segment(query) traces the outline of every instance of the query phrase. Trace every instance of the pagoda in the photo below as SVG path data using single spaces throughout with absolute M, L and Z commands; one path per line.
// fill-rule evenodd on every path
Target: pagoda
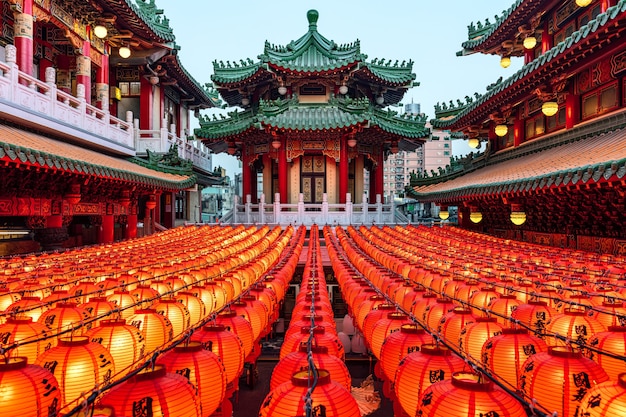
M 432 126 L 451 130 L 456 137 L 466 138 L 471 144 L 484 150 L 455 160 L 443 172 L 433 175 L 414 175 L 407 193 L 420 200 L 436 204 L 445 218 L 451 205 L 458 207 L 460 226 L 499 236 L 555 246 L 605 253 L 626 254 L 626 93 L 626 44 L 621 41 L 626 29 L 626 2 L 610 0 L 583 1 L 579 0 L 541 2 L 528 0 L 516 2 L 493 21 L 473 23 L 468 27 L 468 40 L 462 44 L 461 56 L 476 53 L 501 56 L 501 66 L 507 67 L 512 56 L 524 60 L 524 67 L 506 79 L 498 79 L 484 91 L 450 105 L 436 104 Z
M 334 203 L 359 202 L 368 192 L 371 199 L 383 193 L 383 162 L 388 154 L 404 150 L 415 150 L 430 134 L 424 115 L 402 115 L 386 107 L 398 104 L 408 89 L 416 85 L 411 61 L 395 62 L 378 59 L 367 61 L 367 55 L 361 53 L 359 41 L 341 45 L 322 36 L 317 30 L 318 12 L 310 9 L 307 14 L 308 30 L 302 37 L 280 47 L 267 42 L 257 61 L 249 59 L 236 62 L 214 61 L 213 84 L 228 105 L 237 108 L 226 116 L 201 117 L 195 136 L 216 152 L 227 152 L 238 157 L 243 163 L 242 178 L 243 195 L 254 203 L 263 195 L 272 196 L 280 203 Z M 370 189 L 364 189 L 364 172 L 370 172 Z

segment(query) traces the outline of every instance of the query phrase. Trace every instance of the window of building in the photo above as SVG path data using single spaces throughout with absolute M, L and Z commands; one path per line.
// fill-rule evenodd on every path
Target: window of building
M 560 106 L 558 113 L 554 116 L 546 118 L 546 131 L 551 132 L 565 127 L 566 119 L 566 110 L 564 106 Z
M 187 204 L 186 203 L 186 191 L 179 191 L 175 196 L 175 218 L 178 220 L 186 219 Z
M 530 139 L 541 135 L 545 133 L 544 115 L 541 113 L 527 120 L 525 126 L 525 135 L 526 139 Z
M 582 118 L 585 119 L 605 113 L 618 107 L 618 92 L 617 83 L 615 82 L 607 86 L 604 86 L 582 97 Z

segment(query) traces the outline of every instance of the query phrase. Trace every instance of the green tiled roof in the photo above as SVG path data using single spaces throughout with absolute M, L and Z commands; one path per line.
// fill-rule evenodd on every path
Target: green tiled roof
M 526 77 L 531 77 L 533 73 L 545 65 L 550 64 L 568 49 L 581 43 L 589 36 L 604 28 L 611 26 L 618 26 L 626 21 L 624 14 L 626 11 L 626 0 L 620 0 L 617 5 L 609 8 L 606 12 L 599 15 L 595 18 L 558 44 L 534 60 L 524 66 L 509 78 L 502 82 L 496 84 L 484 94 L 463 108 L 457 113 L 455 117 L 444 120 L 436 119 L 431 120 L 432 125 L 437 128 L 443 128 L 451 126 L 462 117 L 481 107 L 486 102 L 494 96 L 507 90 L 513 85 Z
M 334 98 L 327 104 L 299 104 L 297 98 L 287 100 L 260 101 L 256 115 L 250 110 L 229 113 L 229 117 L 221 119 L 214 116 L 212 120 L 207 117 L 200 120 L 200 128 L 195 131 L 196 137 L 210 139 L 220 139 L 227 136 L 240 134 L 254 127 L 259 127 L 263 124 L 281 129 L 308 131 L 330 129 L 340 129 L 366 122 L 371 126 L 376 126 L 386 132 L 410 139 L 427 137 L 431 131 L 425 127 L 426 117 L 422 116 L 398 115 L 395 111 L 381 110 L 371 105 L 367 99 Z
M 484 25 L 480 23 L 476 25 L 472 23 L 468 28 L 468 41 L 463 42 L 462 45 L 465 50 L 472 50 L 487 40 L 491 36 L 522 3 L 529 3 L 529 0 L 516 0 L 514 4 L 506 10 L 502 12 L 502 15 L 495 17 L 495 23 L 490 23 L 488 19 L 486 21 Z M 532 0 L 530 2 L 541 3 L 540 1 Z M 530 6 L 526 5 L 527 9 Z
M 163 15 L 163 10 L 156 7 L 154 0 L 122 0 L 124 1 L 106 2 L 107 7 L 111 8 L 119 20 L 127 22 L 131 26 L 133 33 L 142 33 L 149 36 L 160 42 L 173 42 L 175 39 L 172 28 L 169 25 L 169 19 Z M 146 30 L 152 33 L 145 33 Z
M 232 64 L 229 62 L 225 63 L 221 61 L 213 61 L 214 69 L 214 73 L 211 77 L 212 81 L 222 84 L 241 82 L 251 77 L 259 71 L 264 66 L 260 63 L 255 63 L 249 59 L 246 61 L 241 60 L 240 63 L 233 62 Z

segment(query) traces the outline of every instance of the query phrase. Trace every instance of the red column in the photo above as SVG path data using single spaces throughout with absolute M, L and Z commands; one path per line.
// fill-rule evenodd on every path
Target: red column
M 45 73 L 46 73 L 46 69 L 53 66 L 53 62 L 47 59 L 46 59 L 41 58 L 39 62 L 39 73 L 38 78 L 41 80 L 46 80 Z
M 515 147 L 520 145 L 524 142 L 525 134 L 525 121 L 521 119 L 519 119 L 514 121 L 514 145 Z
M 100 227 L 99 243 L 110 243 L 114 242 L 114 215 L 102 215 L 102 223 Z
M 347 141 L 349 137 L 345 136 L 340 139 L 340 149 L 339 172 L 339 204 L 346 204 L 346 195 L 348 191 L 348 150 Z
M 33 18 L 33 0 L 23 0 L 22 8 L 22 12 L 15 15 L 14 30 L 14 42 L 17 49 L 17 64 L 20 70 L 26 74 L 33 75 L 33 59 L 34 55 L 33 42 L 33 27 L 34 23 Z
M 378 164 L 375 170 L 376 194 L 381 194 L 381 199 L 383 196 L 384 188 L 383 175 L 384 167 L 383 169 L 384 161 L 384 155 L 381 149 L 377 156 L 377 160 Z
M 251 183 L 251 170 L 249 164 L 249 158 L 247 154 L 247 149 L 245 144 L 242 144 L 242 153 L 241 157 L 242 161 L 242 203 L 246 203 L 246 197 L 248 194 L 252 194 Z
M 109 46 L 105 45 L 105 51 L 101 58 L 101 65 L 96 71 L 96 101 L 95 106 L 105 111 L 109 109 L 109 56 L 106 51 Z
M 153 129 L 153 125 L 152 121 L 153 117 L 153 87 L 145 77 L 141 77 L 140 92 L 140 106 L 139 125 L 140 129 L 147 130 Z M 162 118 L 162 113 L 160 113 L 160 118 Z
M 59 228 L 63 226 L 63 216 L 61 215 L 53 215 L 46 217 L 46 227 L 49 228 Z
M 606 10 L 614 5 L 614 0 L 603 0 L 601 4 L 601 11 L 602 13 L 606 12 Z
M 136 237 L 137 237 L 137 223 L 138 221 L 137 214 L 128 214 L 127 217 L 127 223 L 124 235 L 125 240 L 126 239 L 132 239 Z
M 524 52 L 524 64 L 526 64 L 534 60 L 534 49 L 525 49 Z
M 566 128 L 569 129 L 573 128 L 580 120 L 580 105 L 579 96 L 571 93 L 566 95 Z
M 83 41 L 82 55 L 76 55 L 76 83 L 84 85 L 84 98 L 89 105 L 91 102 L 91 57 L 90 59 L 91 47 L 89 41 Z
M 287 156 L 286 143 L 286 139 L 283 135 L 280 140 L 281 142 L 281 146 L 278 153 L 278 176 L 280 199 L 280 203 L 287 203 L 288 201 L 287 197 L 288 183 L 288 173 Z M 271 197 L 269 201 L 274 201 Z
M 542 54 L 545 53 L 552 48 L 553 44 L 553 35 L 550 35 L 549 28 L 549 24 L 547 20 L 543 28 L 544 29 L 542 35 Z

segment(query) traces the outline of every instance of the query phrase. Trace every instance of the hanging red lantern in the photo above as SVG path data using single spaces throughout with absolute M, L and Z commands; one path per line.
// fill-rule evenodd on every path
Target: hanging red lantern
M 295 373 L 290 381 L 282 384 L 268 394 L 263 402 L 259 412 L 259 417 L 292 417 L 305 415 L 305 401 L 309 388 L 315 378 L 306 371 Z M 319 369 L 315 389 L 310 393 L 312 410 L 318 410 L 327 417 L 361 417 L 358 405 L 348 390 L 343 387 L 338 383 L 331 380 L 330 375 L 327 370 Z
M 285 339 L 295 333 L 299 333 L 301 328 L 308 326 L 323 327 L 327 329 L 325 331 L 336 332 L 336 326 L 333 318 L 326 315 L 325 316 L 319 315 L 303 314 L 300 316 L 291 316 L 293 317 L 297 317 L 297 319 L 292 318 L 289 324 L 289 327 L 285 333 L 284 337 Z
M 311 329 L 309 326 L 301 327 L 300 333 L 294 333 L 288 338 L 286 338 L 281 346 L 279 359 L 282 359 L 289 354 L 299 349 L 300 343 L 308 339 L 312 333 L 313 337 L 313 341 L 312 343 L 318 346 L 326 346 L 330 354 L 335 355 L 344 361 L 345 355 L 343 347 L 336 333 L 330 332 L 326 332 L 326 329 L 322 327 L 318 328 L 313 328 L 311 333 Z
M 91 327 L 97 326 L 102 320 L 116 318 L 120 315 L 116 313 L 112 314 L 112 313 L 116 306 L 112 301 L 108 301 L 106 297 L 91 297 L 87 303 L 79 304 L 78 307 L 82 308 L 88 312 L 90 316 L 93 320 L 91 320 Z
M 593 317 L 588 315 L 585 310 L 574 308 L 565 308 L 563 313 L 557 314 L 553 316 L 551 321 L 547 327 L 547 332 L 551 337 L 546 337 L 546 344 L 553 346 L 562 345 L 568 343 L 563 340 L 551 335 L 558 335 L 568 340 L 572 340 L 578 343 L 585 344 L 592 335 L 606 330 L 603 324 Z
M 626 310 L 626 306 L 623 302 L 611 301 L 606 301 L 594 308 L 594 317 L 608 329 L 609 326 L 626 326 Z
M 521 303 L 521 301 L 517 299 L 515 295 L 509 294 L 504 294 L 493 300 L 488 304 L 487 308 L 496 319 L 498 323 L 505 327 L 511 327 L 512 323 L 510 319 L 513 312 Z
M 298 351 L 290 353 L 278 362 L 273 370 L 270 382 L 270 390 L 273 390 L 283 383 L 290 381 L 292 376 L 297 372 L 309 370 L 309 361 L 309 348 L 307 342 L 302 342 Z M 349 390 L 351 389 L 351 376 L 345 363 L 337 357 L 328 353 L 328 348 L 324 346 L 310 346 L 311 357 L 317 369 L 324 369 L 328 371 L 331 379 Z
M 622 326 L 609 326 L 608 331 L 597 333 L 590 338 L 588 344 L 595 350 L 588 350 L 587 356 L 599 364 L 607 373 L 612 380 L 616 380 L 619 375 L 626 371 L 626 364 L 623 359 L 626 354 L 626 327 Z M 595 352 L 596 348 L 600 352 Z
M 219 408 L 225 398 L 226 386 L 226 375 L 224 367 L 220 358 L 211 351 L 203 349 L 202 345 L 198 342 L 190 342 L 185 345 L 178 345 L 172 350 L 167 351 L 157 359 L 157 363 L 165 365 L 167 372 L 172 372 L 184 376 L 197 390 L 198 400 L 202 416 L 210 416 Z
M 144 356 L 146 348 L 144 334 L 137 327 L 127 324 L 125 319 L 111 319 L 109 320 L 102 320 L 99 325 L 87 331 L 86 335 L 91 342 L 99 343 L 107 349 L 113 358 L 118 373 L 128 370 Z
M 411 311 L 414 318 L 421 324 L 425 326 L 425 312 L 428 307 L 432 304 L 436 303 L 438 298 L 437 294 L 433 293 L 423 293 L 420 298 L 416 298 L 411 307 Z
M 107 296 L 107 300 L 114 303 L 116 305 L 120 318 L 127 319 L 134 314 L 135 307 L 139 301 L 128 291 L 124 290 L 116 290 L 111 296 Z
M 205 349 L 211 351 L 219 357 L 223 362 L 226 373 L 226 382 L 232 387 L 228 388 L 234 393 L 234 388 L 243 370 L 244 362 L 244 354 L 242 342 L 235 334 L 227 330 L 225 326 L 221 325 L 207 325 L 192 334 L 191 341 L 200 342 Z
M 515 328 L 503 328 L 502 334 L 488 339 L 483 345 L 481 353 L 481 361 L 491 372 L 492 376 L 501 382 L 505 382 L 513 387 L 517 387 L 519 377 L 521 373 L 524 362 L 532 355 L 537 353 L 546 352 L 548 348 L 545 342 L 536 336 L 529 334 L 528 330 Z
M 449 416 L 460 417 L 489 416 L 512 417 L 526 417 L 527 413 L 519 401 L 514 397 L 479 374 L 464 372 L 459 372 L 454 374 L 450 380 L 442 381 L 432 385 L 424 391 L 419 403 L 418 414 L 423 417 Z
M 184 376 L 166 372 L 165 365 L 155 365 L 154 368 L 148 368 L 141 371 L 124 382 L 114 387 L 103 395 L 99 402 L 100 406 L 108 406 L 114 408 L 114 415 L 125 416 L 137 415 L 148 416 L 170 416 L 201 417 L 200 411 L 194 386 Z
M 371 340 L 372 331 L 377 322 L 381 319 L 385 318 L 388 314 L 393 312 L 397 310 L 397 306 L 394 304 L 380 304 L 374 309 L 368 312 L 364 319 L 362 324 L 358 323 L 359 327 L 362 331 L 362 333 L 367 343 Z M 357 312 L 357 318 L 359 315 L 358 310 Z
M 6 353 L 11 357 L 25 357 L 30 363 L 34 363 L 39 355 L 48 349 L 56 345 L 56 337 L 49 337 L 51 334 L 48 328 L 42 324 L 37 322 L 33 322 L 31 317 L 22 315 L 14 317 L 8 317 L 6 323 L 0 325 L 0 340 L 4 346 L 17 345 Z
M 474 362 L 479 363 L 481 362 L 481 354 L 484 343 L 490 338 L 502 334 L 503 328 L 496 320 L 495 318 L 487 317 L 477 317 L 475 322 L 464 326 L 459 337 L 459 348 L 466 353 Z
M 406 324 L 411 324 L 413 323 L 406 314 L 399 312 L 392 312 L 387 315 L 386 319 L 382 319 L 377 322 L 372 329 L 372 333 L 371 339 L 369 342 L 373 353 L 377 359 L 381 359 L 381 352 L 382 346 L 388 336 L 395 332 L 400 331 L 401 327 Z
M 438 327 L 438 331 L 448 343 L 454 346 L 459 346 L 459 341 L 462 329 L 466 326 L 475 322 L 477 318 L 472 312 L 471 308 L 461 307 L 455 307 L 454 309 L 443 316 Z
M 610 379 L 600 365 L 589 359 L 583 357 L 581 352 L 564 346 L 550 346 L 547 352 L 539 353 L 531 356 L 522 366 L 522 373 L 519 379 L 519 388 L 527 397 L 536 399 L 542 409 L 549 413 L 555 412 L 563 416 L 573 416 L 575 410 L 582 405 L 581 400 L 593 385 L 606 381 Z
M 425 308 L 423 314 L 424 321 L 426 328 L 435 333 L 438 329 L 442 318 L 444 316 L 458 306 L 452 299 L 445 297 L 443 298 L 437 298 L 436 302 L 427 304 Z
M 128 323 L 142 331 L 144 335 L 146 346 L 146 354 L 149 354 L 160 348 L 166 343 L 173 339 L 173 330 L 172 325 L 168 318 L 158 313 L 153 309 L 141 309 L 135 311 L 135 313 L 127 319 Z
M 419 351 L 408 354 L 399 364 L 394 381 L 394 391 L 397 398 L 405 412 L 411 416 L 415 415 L 419 405 L 418 401 L 423 391 L 432 384 L 446 379 L 450 379 L 455 372 L 463 371 L 466 363 L 459 357 L 454 354 L 447 348 L 433 344 L 424 344 Z
M 190 327 L 190 314 L 188 310 L 183 304 L 178 302 L 176 299 L 168 298 L 161 298 L 153 305 L 153 309 L 158 313 L 168 318 L 172 325 L 173 333 L 174 337 L 180 335 Z
M 557 314 L 556 310 L 548 305 L 545 301 L 537 301 L 531 300 L 524 304 L 520 304 L 513 312 L 511 316 L 514 321 L 518 322 L 523 326 L 530 329 L 538 336 L 543 338 L 545 335 L 547 326 L 550 322 L 552 317 Z
M 92 324 L 88 320 L 92 317 L 85 309 L 81 308 L 75 303 L 70 303 L 65 302 L 61 303 L 57 303 L 55 307 L 44 312 L 37 321 L 46 326 L 52 334 L 60 334 L 71 330 L 77 334 L 82 334 L 91 328 Z
M 35 364 L 44 367 L 56 377 L 62 394 L 61 399 L 61 408 L 77 400 L 85 393 L 99 385 L 108 383 L 115 374 L 115 366 L 111 355 L 104 346 L 89 341 L 87 336 L 76 336 L 72 338 L 66 337 L 59 337 L 58 345 L 42 353 L 38 358 Z
M 151 308 L 157 300 L 161 295 L 157 290 L 153 288 L 149 285 L 141 284 L 136 287 L 136 288 L 130 292 L 139 303 L 139 305 L 135 308 L 140 309 L 146 309 Z
M 609 381 L 596 385 L 589 390 L 581 402 L 582 403 L 580 415 L 588 417 L 606 417 L 623 416 L 626 412 L 626 373 L 622 373 L 614 380 Z
M 25 315 L 31 317 L 34 321 L 38 321 L 39 317 L 43 314 L 43 312 L 47 311 L 49 307 L 45 305 L 42 301 L 40 297 L 34 297 L 24 296 L 19 300 L 11 304 L 5 311 L 7 313 L 14 314 L 18 314 Z
M 241 340 L 245 359 L 253 352 L 257 343 L 254 338 L 254 335 L 252 327 L 249 321 L 242 316 L 231 310 L 227 310 L 219 313 L 216 317 L 215 324 L 224 326 L 229 331 L 235 334 Z M 260 348 L 258 350 L 260 354 Z
M 382 369 L 388 381 L 393 381 L 400 362 L 409 354 L 420 350 L 422 345 L 427 344 L 433 344 L 433 337 L 423 329 L 414 324 L 403 324 L 399 331 L 394 332 L 387 337 L 382 345 L 380 358 Z
M 207 316 L 207 311 L 206 307 L 201 299 L 190 292 L 186 291 L 181 291 L 176 294 L 176 301 L 183 304 L 187 309 L 189 313 L 189 318 L 190 326 L 194 326 Z
M 56 379 L 50 371 L 40 366 L 27 364 L 27 359 L 23 357 L 12 357 L 0 361 L 0 408 L 0 416 L 12 416 L 45 417 L 56 415 L 60 409 L 62 392 Z

